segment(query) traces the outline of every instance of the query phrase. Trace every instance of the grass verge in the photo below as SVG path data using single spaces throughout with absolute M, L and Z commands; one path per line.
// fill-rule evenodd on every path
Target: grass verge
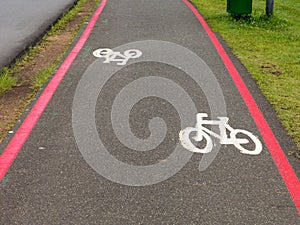
M 10 89 L 14 86 L 16 86 L 17 82 L 17 78 L 10 75 L 11 74 L 8 68 L 4 67 L 6 68 L 2 68 L 0 72 L 0 93 L 3 93 Z
M 22 78 L 18 77 L 18 73 L 22 70 L 29 65 L 33 58 L 37 56 L 42 48 L 50 41 L 52 36 L 57 35 L 63 30 L 67 28 L 68 23 L 69 23 L 82 11 L 84 7 L 87 2 L 93 2 L 97 3 L 101 0 L 79 0 L 76 4 L 71 10 L 67 12 L 53 25 L 49 31 L 41 40 L 36 46 L 30 46 L 27 52 L 23 56 L 16 60 L 16 62 L 11 66 L 2 68 L 0 72 L 0 95 L 23 82 Z M 88 15 L 83 18 L 80 24 L 78 24 L 77 29 L 72 30 L 72 34 L 75 38 L 79 29 L 87 18 Z M 54 70 L 56 68 L 49 64 L 49 68 L 44 68 L 45 71 L 48 71 L 48 77 Z M 62 52 L 60 57 L 56 58 L 57 64 L 61 59 L 65 52 Z M 41 75 L 38 75 L 38 77 L 32 80 L 35 82 L 39 82 L 36 80 Z M 36 88 L 35 84 L 33 84 L 33 88 Z M 70 42 L 68 46 L 70 46 Z M 52 68 L 52 70 L 49 69 Z
M 255 79 L 265 96 L 274 107 L 283 125 L 300 149 L 300 2 L 297 0 L 276 0 L 274 7 L 274 15 L 270 17 L 265 16 L 265 0 L 257 0 L 253 1 L 253 11 L 251 15 L 236 17 L 232 16 L 226 12 L 226 0 L 192 0 L 201 13 L 205 18 L 213 31 L 219 33 L 231 49 L 234 54 L 238 57 Z M 296 155 L 300 157 L 299 151 Z
M 74 40 L 83 24 L 99 4 L 100 0 L 78 0 L 75 6 L 67 12 L 54 24 L 46 35 L 35 46 L 29 47 L 28 51 L 21 57 L 17 59 L 15 63 L 8 68 L 1 68 L 0 73 L 0 141 L 6 136 L 8 132 L 25 109 L 35 96 L 38 90 L 44 85 L 48 78 L 54 71 L 65 53 L 69 48 L 71 44 Z

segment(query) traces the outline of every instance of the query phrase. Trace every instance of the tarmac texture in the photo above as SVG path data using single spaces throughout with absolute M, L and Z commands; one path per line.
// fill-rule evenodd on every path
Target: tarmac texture
M 9 65 L 19 55 L 43 35 L 58 18 L 71 7 L 72 7 L 77 0 L 45 0 L 41 1 L 37 0 L 0 0 L 0 24 L 1 22 L 0 31 L 0 68 Z
M 182 0 L 108 0 L 89 37 L 62 81 L 2 182 L 0 188 L 0 224 L 278 224 L 300 224 L 299 214 L 266 144 L 234 82 L 206 32 L 188 6 Z M 216 121 L 218 116 L 228 117 L 231 127 L 248 130 L 262 142 L 262 152 L 258 155 L 243 154 L 233 145 L 222 145 L 213 137 L 214 150 L 207 154 L 191 153 L 182 147 L 178 135 L 183 128 L 196 126 L 196 112 L 205 112 Z M 276 113 L 261 93 L 253 80 L 238 60 L 232 56 L 225 44 L 220 40 L 273 131 L 285 154 L 295 146 L 277 120 Z M 113 57 L 105 58 L 105 54 L 96 54 L 95 50 L 106 48 L 125 55 L 126 50 L 135 50 L 125 65 L 117 65 L 125 61 L 112 61 Z M 299 163 L 290 156 L 289 161 L 295 173 L 299 175 Z M 12 137 L 8 136 L 6 142 L 2 144 L 2 150 Z M 156 140 L 162 137 L 162 142 L 156 145 Z M 32 105 L 21 119 L 25 119 Z M 135 139 L 140 139 L 146 144 L 141 144 Z M 127 133 L 134 134 L 134 138 Z

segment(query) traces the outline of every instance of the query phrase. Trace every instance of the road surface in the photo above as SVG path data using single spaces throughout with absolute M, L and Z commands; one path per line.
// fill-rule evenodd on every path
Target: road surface
M 1 0 L 0 5 L 0 68 L 8 65 L 20 54 L 31 45 L 46 32 L 47 29 L 66 11 L 77 1 L 75 0 L 48 0 L 44 1 L 32 0 Z
M 8 170 L 2 180 L 0 196 L 0 224 L 295 224 L 299 224 L 299 163 L 287 154 L 289 150 L 296 148 L 280 124 L 273 109 L 261 93 L 254 81 L 221 40 L 222 46 L 206 25 L 202 18 L 188 2 L 180 0 L 149 1 L 109 0 L 102 2 L 83 34 L 62 65 L 39 97 L 22 117 L 22 125 L 17 123 L 14 131 L 1 146 L 3 150 L 0 159 L 2 172 Z M 196 127 L 196 112 L 209 114 L 207 120 L 220 121 L 218 117 L 229 117 L 228 123 L 233 129 L 227 135 L 239 129 L 248 131 L 247 135 L 232 135 L 233 143 L 221 144 L 219 139 L 211 136 L 213 150 L 207 154 L 192 153 L 183 147 L 178 134 L 187 127 Z M 239 148 L 240 140 L 252 134 L 262 144 L 262 151 L 257 155 L 242 154 Z M 206 127 L 219 134 L 219 128 Z M 16 159 L 9 168 L 10 163 L 17 153 Z M 206 146 L 194 143 L 199 149 Z M 255 149 L 251 143 L 244 146 Z

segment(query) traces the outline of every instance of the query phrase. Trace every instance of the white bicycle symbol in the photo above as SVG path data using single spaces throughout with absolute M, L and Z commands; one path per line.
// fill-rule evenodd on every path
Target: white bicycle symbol
M 232 144 L 244 154 L 257 155 L 262 151 L 262 145 L 259 139 L 250 132 L 245 130 L 237 129 L 232 128 L 228 123 L 229 117 L 218 117 L 219 121 L 207 120 L 203 120 L 203 118 L 208 117 L 208 113 L 197 113 L 197 120 L 196 127 L 188 127 L 181 131 L 180 130 L 179 138 L 183 147 L 192 152 L 197 153 L 209 153 L 213 147 L 213 143 L 211 138 L 208 134 L 215 137 L 219 139 L 221 144 Z M 248 144 L 250 140 L 236 137 L 239 133 L 245 135 L 254 142 L 255 146 L 254 150 L 249 150 L 243 147 L 242 144 Z M 196 136 L 192 137 L 196 142 L 200 142 L 203 140 L 203 136 L 206 140 L 206 144 L 204 148 L 199 148 L 194 145 L 190 139 L 190 135 L 192 132 L 196 132 Z M 216 134 L 202 125 L 219 125 L 220 135 Z M 226 132 L 226 128 L 230 132 L 229 137 Z
M 124 51 L 124 55 L 119 52 L 115 52 L 111 49 L 107 48 L 100 48 L 102 49 L 98 49 L 93 52 L 93 55 L 98 58 L 105 58 L 105 61 L 102 63 L 118 62 L 117 65 L 126 65 L 129 59 L 139 58 L 142 54 L 143 53 L 139 50 L 135 49 L 131 49 Z

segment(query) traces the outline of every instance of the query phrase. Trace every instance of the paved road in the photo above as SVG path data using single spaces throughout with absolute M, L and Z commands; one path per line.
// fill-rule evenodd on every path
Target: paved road
M 0 196 L 0 224 L 300 224 L 300 219 L 294 201 L 299 203 L 297 188 L 298 177 L 295 181 L 293 175 L 299 174 L 299 164 L 293 157 L 288 157 L 289 163 L 285 163 L 287 152 L 295 147 L 280 125 L 273 110 L 239 61 L 230 55 L 232 60 L 274 133 L 283 150 L 284 155 L 268 147 L 277 145 L 265 138 L 267 128 L 261 127 L 263 120 L 256 124 L 248 109 L 254 108 L 254 103 L 246 105 L 238 89 L 206 32 L 188 6 L 181 0 L 148 1 L 108 0 L 88 39 L 62 80 L 58 88 L 2 182 Z M 208 154 L 192 154 L 181 146 L 178 136 L 180 130 L 196 123 L 196 112 L 205 112 L 216 121 L 218 116 L 227 116 L 232 127 L 246 130 L 254 134 L 262 143 L 263 151 L 258 155 L 241 154 L 234 145 L 221 145 L 214 139 L 214 150 Z M 95 57 L 93 51 L 100 48 L 107 48 L 124 53 L 128 49 L 140 50 L 143 54 L 129 59 L 126 65 L 117 65 L 120 61 L 111 61 Z M 25 121 L 18 138 L 7 137 L 6 142 L 20 143 L 39 112 L 36 107 L 34 113 Z M 35 104 L 41 106 L 59 79 L 56 75 L 42 96 Z M 294 186 L 288 188 L 294 195 L 290 195 L 286 185 L 292 180 Z M 131 132 L 143 141 L 131 137 Z M 79 49 L 75 48 L 70 57 Z M 68 69 L 65 63 L 62 70 Z M 294 170 L 288 170 L 290 165 Z M 6 160 L 2 155 L 2 162 Z M 161 143 L 156 143 L 161 138 Z M 281 172 L 286 169 L 286 174 Z
M 62 14 L 64 12 L 72 6 L 76 0 L 46 0 L 42 1 L 34 0 L 29 0 L 25 1 L 21 0 L 1 0 L 0 5 L 0 68 L 10 63 L 21 53 L 46 31 Z

